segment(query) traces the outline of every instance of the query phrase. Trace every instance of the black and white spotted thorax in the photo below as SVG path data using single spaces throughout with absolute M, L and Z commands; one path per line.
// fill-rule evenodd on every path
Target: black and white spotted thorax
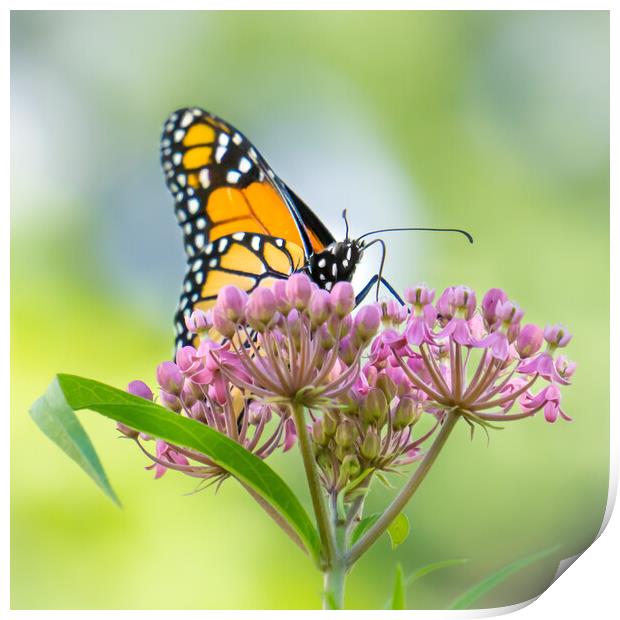
M 364 248 L 364 242 L 351 239 L 330 244 L 322 252 L 313 254 L 309 257 L 305 270 L 315 283 L 320 287 L 329 291 L 336 282 L 343 281 L 350 282 L 362 257 Z

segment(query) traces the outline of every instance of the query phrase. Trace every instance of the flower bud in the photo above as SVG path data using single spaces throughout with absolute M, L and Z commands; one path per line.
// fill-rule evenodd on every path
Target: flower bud
M 382 322 L 389 326 L 395 326 L 399 325 L 405 321 L 408 315 L 407 308 L 395 300 L 391 298 L 390 300 L 382 302 L 381 306 L 382 316 Z
M 344 316 L 346 317 L 340 318 L 336 315 L 332 315 L 328 320 L 327 325 L 330 333 L 335 339 L 339 339 L 343 337 L 348 334 L 351 330 L 352 322 L 352 317 L 349 315 Z
M 516 344 L 516 348 L 519 354 L 523 358 L 527 358 L 537 353 L 541 346 L 543 341 L 543 330 L 538 326 L 534 324 L 527 324 L 522 327 L 517 338 Z
M 475 293 L 471 288 L 464 286 L 456 286 L 453 290 L 453 302 L 455 307 L 455 311 L 459 312 L 460 317 L 468 320 L 472 318 L 476 307 L 476 298 Z
M 317 463 L 322 470 L 329 473 L 333 470 L 333 465 L 332 456 L 327 450 L 323 449 L 319 449 L 316 453 L 315 458 Z
M 392 425 L 395 430 L 401 430 L 415 423 L 419 418 L 421 414 L 412 398 L 405 396 L 399 400 L 393 414 Z
M 338 317 L 342 318 L 349 314 L 355 307 L 355 294 L 353 286 L 348 282 L 340 281 L 334 285 L 330 293 L 330 298 L 333 309 Z
M 313 292 L 310 302 L 309 309 L 309 314 L 311 321 L 312 327 L 315 328 L 326 322 L 330 314 L 330 296 L 327 291 L 320 289 Z
M 207 423 L 206 408 L 204 401 L 195 401 L 189 408 L 189 413 L 192 418 L 202 422 Z M 186 408 L 188 406 L 186 402 L 185 404 Z
M 507 325 L 511 325 L 518 324 L 525 313 L 519 308 L 519 306 L 508 300 L 502 302 L 498 302 L 496 309 L 496 318 Z
M 366 396 L 362 401 L 360 407 L 360 414 L 363 421 L 368 424 L 373 424 L 377 423 L 381 426 L 387 414 L 388 405 L 386 397 L 382 390 L 375 388 L 370 388 Z
M 286 293 L 291 306 L 300 311 L 307 308 L 312 295 L 312 284 L 310 279 L 306 274 L 300 273 L 295 273 L 290 276 L 286 283 Z
M 218 303 L 213 309 L 212 316 L 214 328 L 223 336 L 227 338 L 231 338 L 235 335 L 236 331 L 235 323 L 227 317 L 225 309 L 221 308 Z
M 327 326 L 324 324 L 319 328 L 318 335 L 321 347 L 324 351 L 328 351 L 332 349 L 335 344 L 335 340 Z
M 566 346 L 572 338 L 572 336 L 562 325 L 555 325 L 553 326 L 547 326 L 544 330 L 544 338 L 550 346 L 557 348 L 561 348 Z
M 286 284 L 287 284 L 285 280 L 278 280 L 272 285 L 271 289 L 274 295 L 276 302 L 276 307 L 279 312 L 286 316 L 291 308 L 291 305 L 288 299 L 286 291 Z
M 345 336 L 340 342 L 339 350 L 339 354 L 340 358 L 343 362 L 349 366 L 351 366 L 355 361 L 358 350 L 354 345 L 351 336 Z
M 502 289 L 492 288 L 484 296 L 481 304 L 483 316 L 485 320 L 487 327 L 494 325 L 497 319 L 496 311 L 498 303 L 504 303 L 508 298 L 506 294 Z
M 132 439 L 136 439 L 140 433 L 137 431 L 119 422 L 116 425 L 117 430 L 127 437 Z
M 177 367 L 184 375 L 192 374 L 200 368 L 201 364 L 200 360 L 197 359 L 197 353 L 195 348 L 191 346 L 186 346 L 177 350 L 175 358 Z
M 156 375 L 159 386 L 169 393 L 178 396 L 181 392 L 184 382 L 184 377 L 176 364 L 169 361 L 164 361 L 157 366 Z
M 375 387 L 381 390 L 384 394 L 386 398 L 387 403 L 391 402 L 396 395 L 397 388 L 395 383 L 388 372 L 382 370 L 377 376 L 375 383 Z M 397 370 L 396 368 L 391 370 Z
M 248 296 L 246 292 L 233 285 L 225 285 L 218 293 L 216 305 L 222 315 L 226 318 L 234 323 L 238 323 L 244 320 L 245 308 L 248 298 Z
M 248 424 L 256 426 L 263 421 L 267 423 L 271 420 L 272 414 L 271 409 L 268 405 L 255 401 L 251 401 L 247 408 L 248 420 Z
M 167 408 L 177 413 L 181 412 L 182 406 L 181 402 L 176 395 L 168 393 L 164 389 L 160 389 L 160 400 L 162 405 Z
M 336 432 L 337 427 L 338 423 L 337 416 L 333 412 L 327 411 L 324 415 L 322 419 L 323 427 L 325 433 L 327 437 L 332 437 Z
M 576 363 L 569 360 L 564 356 L 561 355 L 557 357 L 555 363 L 556 369 L 561 378 L 567 380 L 571 378 L 574 373 L 576 369 Z
M 264 287 L 260 287 L 253 291 L 249 298 L 246 308 L 246 320 L 253 329 L 261 333 L 270 325 L 276 311 L 276 300 L 274 294 L 270 289 Z
M 345 448 L 350 447 L 354 443 L 357 433 L 355 426 L 350 420 L 344 419 L 340 423 L 337 428 L 335 436 L 335 440 L 338 446 Z
M 361 471 L 360 464 L 358 458 L 354 455 L 348 454 L 343 458 L 341 465 L 341 474 L 344 473 L 347 479 L 352 479 L 356 477 Z M 344 483 L 345 485 L 347 480 L 345 480 Z
M 134 380 L 127 385 L 127 391 L 131 394 L 138 396 L 147 400 L 152 401 L 153 399 L 153 394 L 147 384 L 142 381 L 138 380 Z
M 374 305 L 365 306 L 361 308 L 355 317 L 354 322 L 355 338 L 356 344 L 366 344 L 374 337 L 381 323 L 381 311 L 375 303 Z
M 315 443 L 320 446 L 325 446 L 329 442 L 329 438 L 326 436 L 323 424 L 321 420 L 316 420 L 312 427 L 312 437 Z
M 377 430 L 370 426 L 360 448 L 360 451 L 363 457 L 369 461 L 374 460 L 380 452 L 381 444 Z
M 446 321 L 453 317 L 455 309 L 454 298 L 454 287 L 447 287 L 442 293 L 436 304 L 437 313 L 441 316 L 442 320 Z

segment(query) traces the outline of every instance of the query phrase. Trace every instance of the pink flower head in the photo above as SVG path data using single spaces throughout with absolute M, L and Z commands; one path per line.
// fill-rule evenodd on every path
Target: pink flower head
M 497 309 L 498 303 L 506 302 L 508 298 L 506 294 L 502 289 L 492 288 L 484 295 L 481 306 L 483 316 L 487 326 L 489 329 L 496 323 L 497 317 Z
M 348 282 L 337 282 L 333 287 L 330 293 L 330 301 L 335 312 L 338 317 L 342 318 L 352 312 L 355 307 L 355 293 L 352 285 Z
M 553 326 L 547 326 L 544 330 L 544 338 L 547 342 L 552 350 L 565 347 L 570 341 L 572 339 L 572 335 L 561 325 L 555 325 Z
M 142 381 L 138 380 L 134 380 L 128 384 L 127 389 L 128 392 L 134 395 L 145 399 L 151 401 L 153 400 L 153 393 L 146 383 Z
M 207 332 L 213 326 L 211 310 L 205 311 L 198 309 L 193 311 L 190 316 L 185 316 L 185 324 L 188 331 L 192 333 L 200 335 Z
M 286 294 L 291 306 L 299 310 L 303 310 L 308 306 L 313 292 L 312 282 L 306 274 L 300 273 L 295 273 L 290 277 L 286 283 Z
M 377 305 L 373 304 L 361 308 L 355 317 L 353 325 L 355 343 L 361 345 L 368 343 L 376 334 L 381 324 L 381 311 Z
M 219 292 L 217 297 L 216 306 L 220 315 L 226 318 L 234 323 L 238 323 L 244 319 L 244 311 L 248 296 L 246 292 L 233 285 L 225 285 Z
M 382 322 L 387 326 L 397 326 L 403 323 L 408 318 L 408 312 L 406 307 L 402 305 L 394 299 L 389 299 L 391 300 L 381 302 L 382 318 Z
M 179 395 L 183 386 L 184 378 L 179 368 L 175 363 L 168 361 L 163 361 L 157 368 L 156 374 L 158 383 L 160 387 L 171 394 Z

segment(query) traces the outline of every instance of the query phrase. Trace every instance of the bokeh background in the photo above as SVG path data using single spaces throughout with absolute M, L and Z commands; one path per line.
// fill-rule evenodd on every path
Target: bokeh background
M 422 280 L 438 288 L 464 282 L 480 291 L 500 285 L 525 308 L 530 321 L 565 323 L 575 335 L 568 354 L 580 364 L 573 386 L 565 391 L 565 407 L 576 421 L 549 425 L 539 416 L 492 434 L 489 446 L 481 433 L 471 442 L 464 424 L 456 433 L 407 512 L 413 529 L 409 540 L 393 553 L 384 539 L 365 556 L 348 580 L 347 606 L 380 609 L 389 593 L 396 560 L 409 572 L 429 562 L 468 557 L 469 563 L 424 578 L 407 592 L 413 608 L 445 608 L 463 590 L 506 563 L 559 543 L 561 549 L 548 561 L 518 573 L 479 602 L 484 607 L 520 602 L 541 592 L 552 579 L 558 560 L 586 549 L 601 525 L 608 489 L 609 428 L 608 384 L 609 26 L 606 12 L 219 13 L 215 12 L 13 12 L 11 40 L 12 217 L 11 602 L 13 608 L 310 608 L 319 604 L 320 575 L 234 482 L 192 496 L 192 480 L 170 473 L 157 482 L 134 446 L 119 440 L 111 422 L 88 413 L 81 414 L 124 507 L 115 508 L 84 474 L 37 430 L 26 412 L 57 371 L 72 372 L 122 386 L 136 377 L 152 381 L 156 363 L 171 356 L 172 320 L 184 267 L 181 238 L 159 168 L 158 145 L 161 123 L 173 108 L 199 104 L 230 120 L 254 141 L 274 168 L 341 237 L 340 211 L 347 206 L 354 235 L 384 225 L 465 227 L 476 236 L 474 247 L 457 236 L 410 232 L 390 236 L 387 277 L 397 288 Z M 295 489 L 304 490 L 300 460 L 294 452 L 271 460 Z M 359 279 L 375 272 L 379 256 L 368 251 Z M 376 488 L 369 508 L 384 506 L 391 492 Z

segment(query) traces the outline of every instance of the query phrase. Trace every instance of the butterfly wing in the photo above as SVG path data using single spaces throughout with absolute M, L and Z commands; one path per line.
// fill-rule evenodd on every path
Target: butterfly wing
M 334 239 L 316 216 L 273 172 L 264 159 L 243 134 L 224 121 L 199 108 L 184 108 L 173 113 L 165 123 L 161 143 L 161 160 L 168 187 L 175 198 L 175 210 L 183 233 L 188 265 L 176 319 L 177 346 L 189 345 L 194 338 L 186 330 L 184 319 L 196 308 L 206 309 L 212 306 L 221 287 L 231 283 L 249 292 L 260 286 L 270 286 L 275 279 L 288 277 L 292 272 L 302 268 L 312 253 L 322 251 Z

